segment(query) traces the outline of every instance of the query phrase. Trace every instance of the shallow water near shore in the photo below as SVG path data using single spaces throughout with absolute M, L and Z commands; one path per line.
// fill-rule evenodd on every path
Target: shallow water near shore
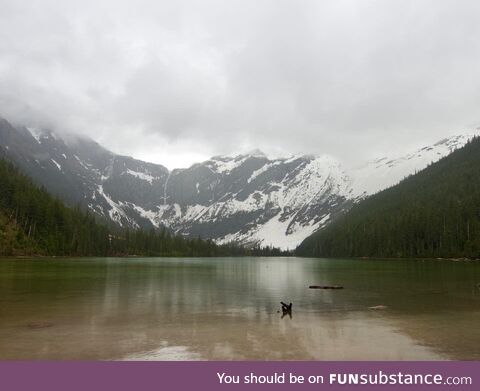
M 371 260 L 245 257 L 241 258 L 90 258 L 0 259 L 0 359 L 7 360 L 360 360 L 480 360 L 480 262 L 437 260 Z M 282 315 L 280 301 L 293 303 L 292 317 Z M 341 285 L 346 289 L 334 290 L 308 289 L 309 285 Z

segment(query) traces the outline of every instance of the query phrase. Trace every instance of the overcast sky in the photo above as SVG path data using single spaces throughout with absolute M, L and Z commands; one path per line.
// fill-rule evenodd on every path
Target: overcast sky
M 0 115 L 14 121 L 48 127 L 60 132 L 82 133 L 95 139 L 113 151 L 164 164 L 169 168 L 185 166 L 213 155 L 258 148 L 274 154 L 305 153 L 327 153 L 349 162 L 412 148 L 448 135 L 465 131 L 480 124 L 480 1 L 456 0 L 326 0 L 170 0 L 77 0 L 0 0 Z

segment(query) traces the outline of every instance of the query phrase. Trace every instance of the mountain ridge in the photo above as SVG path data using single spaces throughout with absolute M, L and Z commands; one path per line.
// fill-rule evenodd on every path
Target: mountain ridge
M 165 226 L 179 234 L 212 239 L 219 243 L 235 242 L 246 245 L 271 245 L 284 249 L 292 249 L 312 233 L 324 227 L 366 196 L 390 186 L 427 165 L 435 157 L 439 158 L 465 143 L 469 136 L 452 137 L 404 156 L 378 159 L 365 163 L 363 167 L 345 169 L 340 161 L 328 155 L 294 155 L 287 157 L 268 158 L 260 149 L 236 155 L 216 156 L 186 168 L 169 170 L 164 166 L 113 153 L 92 140 L 73 136 L 66 142 L 52 132 L 12 125 L 4 119 L 0 124 L 0 148 L 5 156 L 18 165 L 36 181 L 70 204 L 79 204 L 119 226 L 135 228 L 159 228 Z

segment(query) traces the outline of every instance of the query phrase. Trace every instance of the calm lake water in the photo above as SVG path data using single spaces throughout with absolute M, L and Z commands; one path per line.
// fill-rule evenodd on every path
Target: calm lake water
M 447 359 L 480 360 L 480 263 L 458 261 L 399 261 L 287 258 L 86 258 L 72 259 L 0 260 L 0 359 L 83 360 L 210 360 L 214 359 L 253 360 L 439 360 Z M 293 302 L 292 318 L 280 314 L 280 301 Z M 313 285 L 344 285 L 344 290 L 312 290 L 307 287 Z

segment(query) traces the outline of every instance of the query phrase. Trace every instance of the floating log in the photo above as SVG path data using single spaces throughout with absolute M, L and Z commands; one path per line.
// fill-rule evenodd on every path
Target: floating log
M 29 323 L 27 326 L 28 328 L 33 329 L 33 330 L 46 328 L 54 326 L 52 325 L 54 324 L 47 322 L 35 322 L 33 323 Z
M 311 289 L 344 289 L 344 287 L 343 286 L 335 285 L 330 286 L 322 285 L 312 285 L 308 287 Z
M 387 306 L 383 305 L 376 305 L 378 306 L 375 306 L 367 307 L 372 310 L 383 310 L 388 308 Z

